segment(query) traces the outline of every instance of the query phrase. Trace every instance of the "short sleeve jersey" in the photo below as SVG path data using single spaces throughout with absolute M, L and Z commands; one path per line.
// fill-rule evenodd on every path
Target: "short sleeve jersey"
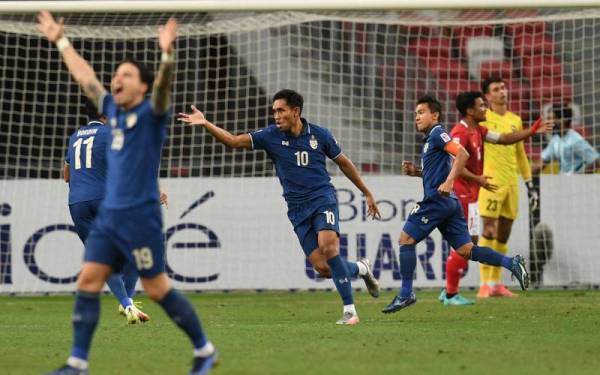
M 514 185 L 518 183 L 517 144 L 506 145 L 487 143 L 485 147 L 484 174 L 493 177 L 494 184 L 499 186 Z M 522 130 L 522 121 L 519 116 L 511 112 L 506 112 L 503 116 L 497 113 L 489 110 L 486 113 L 486 120 L 482 125 L 492 132 L 502 134 Z
M 423 182 L 425 199 L 437 195 L 439 186 L 445 181 L 450 172 L 452 163 L 452 157 L 444 149 L 446 144 L 451 141 L 451 137 L 444 129 L 441 124 L 437 124 L 427 133 L 424 139 L 424 145 L 422 151 L 422 178 Z M 456 198 L 453 191 L 450 196 Z
M 469 127 L 465 120 L 454 125 L 450 133 L 452 140 L 463 146 L 469 155 L 466 165 L 467 170 L 476 175 L 483 175 L 484 151 L 483 143 L 489 130 L 481 125 L 476 128 Z M 459 196 L 464 196 L 473 199 L 477 199 L 479 190 L 479 186 L 476 182 L 467 180 L 459 176 L 454 185 L 454 189 Z
M 159 202 L 158 175 L 162 147 L 166 139 L 166 130 L 170 116 L 169 111 L 159 115 L 154 113 L 150 102 L 147 98 L 135 107 L 127 111 L 115 105 L 112 95 L 107 94 L 103 99 L 102 111 L 108 117 L 108 123 L 112 130 L 112 138 L 107 155 L 108 164 L 106 196 L 102 206 L 112 209 L 120 209 L 133 207 L 150 202 Z
M 275 166 L 276 172 L 283 189 L 283 196 L 289 206 L 297 205 L 329 193 L 336 193 L 334 188 L 330 181 L 330 177 L 326 168 L 326 158 L 334 159 L 340 156 L 342 152 L 336 140 L 328 130 L 320 126 L 309 123 L 302 118 L 303 128 L 301 134 L 297 137 L 282 131 L 275 125 L 271 125 L 263 129 L 250 133 L 253 150 L 265 150 L 268 154 Z
M 93 200 L 102 199 L 105 194 L 105 185 L 107 169 L 106 151 L 111 137 L 111 128 L 99 121 L 91 121 L 87 125 L 80 128 L 71 135 L 65 161 L 69 166 L 69 204 L 73 204 Z
M 585 166 L 594 162 L 600 157 L 600 155 L 576 130 L 569 129 L 562 138 L 559 134 L 553 136 L 550 142 L 542 152 L 542 159 L 546 162 L 554 160 L 559 161 L 560 165 L 560 173 L 564 174 L 581 173 L 585 171 Z

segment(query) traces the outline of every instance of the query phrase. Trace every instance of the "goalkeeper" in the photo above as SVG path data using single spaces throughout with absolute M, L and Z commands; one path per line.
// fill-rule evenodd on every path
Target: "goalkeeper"
M 518 172 L 522 175 L 528 189 L 529 207 L 531 211 L 537 209 L 538 201 L 538 196 L 531 179 L 531 170 L 522 141 L 512 145 L 486 144 L 483 174 L 491 177 L 498 188 L 495 193 L 481 188 L 479 195 L 479 207 L 481 216 L 483 220 L 483 232 L 478 245 L 489 247 L 503 254 L 507 254 L 508 250 L 507 244 L 511 231 L 513 222 L 517 216 L 518 210 Z M 486 113 L 486 121 L 482 123 L 489 131 L 497 133 L 508 133 L 523 130 L 521 118 L 507 108 L 508 94 L 504 81 L 498 77 L 493 77 L 483 81 L 482 90 L 490 108 Z M 509 291 L 501 281 L 501 268 L 487 265 L 480 265 L 480 287 L 477 298 L 496 297 L 512 297 L 517 295 Z

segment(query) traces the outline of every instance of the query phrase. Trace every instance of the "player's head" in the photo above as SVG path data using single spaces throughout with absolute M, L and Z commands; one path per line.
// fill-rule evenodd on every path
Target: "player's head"
M 440 102 L 433 97 L 427 95 L 420 98 L 417 102 L 415 113 L 415 120 L 418 132 L 426 133 L 429 129 L 442 120 L 442 110 Z
M 573 115 L 572 110 L 569 106 L 558 104 L 553 105 L 549 120 L 553 121 L 557 130 L 562 134 L 566 132 L 571 128 Z
M 95 121 L 100 121 L 104 123 L 106 123 L 106 117 L 104 114 L 100 114 L 95 104 L 90 100 L 86 98 L 85 101 L 85 108 L 86 114 L 88 118 L 88 122 Z
M 142 101 L 151 88 L 153 83 L 154 78 L 152 72 L 143 64 L 133 59 L 128 58 L 119 63 L 116 68 L 111 81 L 111 90 L 116 105 L 122 107 L 129 108 L 137 104 Z
M 289 131 L 296 122 L 300 120 L 303 107 L 303 97 L 297 92 L 289 89 L 285 89 L 276 93 L 273 97 L 272 111 L 277 127 L 283 131 Z
M 506 105 L 508 97 L 507 90 L 504 81 L 501 77 L 490 77 L 483 81 L 482 86 L 482 91 L 485 96 L 486 101 L 487 101 L 491 104 L 501 106 Z
M 478 123 L 486 120 L 485 114 L 487 109 L 487 106 L 483 98 L 483 93 L 476 91 L 471 91 L 469 92 L 463 92 L 458 95 L 456 101 L 456 108 L 460 113 L 463 118 L 469 118 Z

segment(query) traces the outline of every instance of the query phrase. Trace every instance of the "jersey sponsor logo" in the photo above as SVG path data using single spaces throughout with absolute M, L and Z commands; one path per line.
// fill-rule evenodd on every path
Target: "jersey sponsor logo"
M 429 147 L 429 143 L 427 143 L 429 142 L 425 143 L 423 150 L 423 153 L 427 153 Z
M 318 142 L 316 138 L 312 135 L 310 140 L 309 143 L 312 149 L 315 150 L 316 150 L 318 146 Z
M 124 134 L 122 130 L 117 128 L 114 128 L 112 132 L 113 139 L 112 140 L 111 149 L 119 151 L 120 150 L 121 150 L 124 144 Z
M 282 140 L 281 144 L 284 146 L 289 146 L 289 141 Z
M 451 140 L 448 134 L 446 133 L 441 133 L 440 136 L 445 143 L 446 141 L 446 143 L 450 141 Z
M 136 113 L 132 113 L 127 116 L 126 121 L 127 128 L 131 128 L 135 126 L 137 122 L 138 118 Z

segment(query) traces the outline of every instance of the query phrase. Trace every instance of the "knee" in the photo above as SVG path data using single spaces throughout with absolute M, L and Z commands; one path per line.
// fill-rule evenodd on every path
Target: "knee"
M 319 246 L 319 250 L 320 254 L 326 259 L 329 259 L 334 257 L 339 254 L 338 253 L 338 248 L 335 243 L 331 242 L 332 243 L 326 243 L 322 245 Z
M 77 289 L 88 292 L 100 292 L 104 284 L 104 280 L 97 275 L 91 272 L 87 272 L 84 268 L 80 274 L 77 280 Z
M 495 226 L 491 225 L 484 225 L 483 231 L 482 235 L 487 238 L 494 239 L 496 238 L 497 234 L 497 232 Z
M 403 231 L 400 233 L 399 244 L 400 246 L 405 245 L 414 245 L 416 244 L 416 240 L 411 237 L 410 235 Z
M 152 279 L 142 279 L 142 284 L 146 293 L 148 297 L 155 301 L 160 301 L 164 298 L 171 288 L 170 284 L 166 278 L 166 276 L 162 277 L 160 275 Z
M 471 244 L 467 244 L 454 251 L 460 256 L 466 260 L 469 260 L 471 257 L 471 252 L 473 245 Z

